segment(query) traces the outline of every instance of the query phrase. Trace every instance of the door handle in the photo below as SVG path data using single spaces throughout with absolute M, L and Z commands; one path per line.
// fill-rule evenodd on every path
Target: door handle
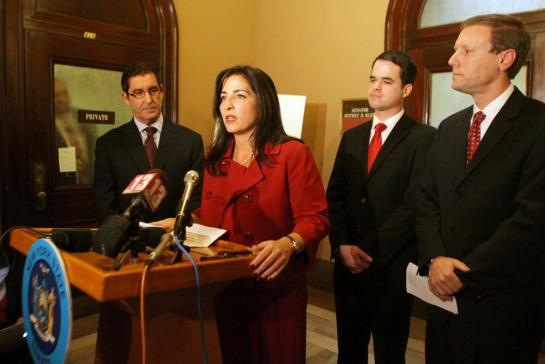
M 47 205 L 47 195 L 45 191 L 45 166 L 43 162 L 36 162 L 33 169 L 34 185 L 35 193 L 34 206 L 36 210 L 41 211 L 45 210 Z

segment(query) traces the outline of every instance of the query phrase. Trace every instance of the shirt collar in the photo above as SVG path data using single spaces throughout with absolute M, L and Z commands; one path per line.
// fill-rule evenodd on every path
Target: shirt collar
M 400 120 L 404 113 L 404 109 L 401 109 L 398 113 L 385 120 L 381 120 L 377 118 L 375 114 L 373 115 L 372 126 L 372 130 L 374 130 L 374 127 L 379 123 L 383 123 L 387 126 L 386 130 L 391 131 L 395 126 L 399 120 Z
M 163 123 L 163 117 L 162 112 L 159 117 L 155 122 L 150 125 L 148 125 L 140 121 L 135 117 L 133 117 L 135 123 L 138 128 L 139 132 L 142 133 L 147 126 L 152 126 L 156 128 L 158 133 L 160 134 L 162 129 Z
M 482 111 L 486 116 L 485 120 L 492 121 L 510 97 L 514 90 L 514 87 L 511 83 L 502 94 L 501 94 L 495 99 L 487 105 L 484 109 L 480 110 L 474 103 L 473 108 L 473 114 L 479 111 Z

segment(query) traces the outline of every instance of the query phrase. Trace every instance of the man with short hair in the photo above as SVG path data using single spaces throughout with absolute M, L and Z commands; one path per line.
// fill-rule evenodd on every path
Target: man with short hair
M 530 46 L 531 38 L 526 25 L 514 16 L 493 14 L 473 17 L 463 23 L 448 65 L 452 67 L 452 88 L 472 96 L 474 104 L 442 121 L 429 154 L 417 217 L 417 228 L 422 274 L 428 273 L 430 291 L 444 301 L 456 297 L 459 313 L 455 315 L 434 306 L 429 306 L 426 341 L 426 363 L 536 364 L 543 332 L 544 302 L 543 264 L 545 245 L 544 223 L 545 209 L 545 104 L 525 96 L 510 82 L 525 62 Z
M 154 168 L 163 170 L 166 175 L 166 186 L 168 193 L 166 198 L 154 213 L 147 211 L 142 220 L 149 222 L 171 218 L 176 215 L 176 209 L 184 188 L 184 176 L 188 170 L 196 170 L 200 175 L 204 165 L 203 143 L 199 134 L 185 127 L 165 120 L 162 114 L 163 88 L 156 70 L 152 65 L 145 63 L 135 63 L 127 67 L 121 76 L 122 98 L 132 111 L 134 116 L 131 121 L 114 129 L 97 139 L 95 154 L 95 176 L 94 181 L 95 199 L 98 211 L 102 219 L 109 215 L 118 214 L 124 211 L 130 204 L 130 197 L 122 195 L 122 191 L 137 174 L 143 174 Z M 193 192 L 188 208 L 191 212 L 200 205 L 201 183 Z M 170 223 L 162 227 L 169 229 L 172 227 Z M 147 153 L 148 148 L 153 149 L 153 153 Z
M 409 331 L 412 298 L 405 291 L 405 270 L 410 260 L 416 261 L 416 245 L 413 224 L 413 213 L 410 203 L 420 168 L 423 164 L 434 134 L 434 129 L 412 120 L 403 110 L 404 100 L 410 95 L 416 74 L 416 66 L 406 54 L 398 51 L 387 51 L 378 56 L 373 62 L 368 93 L 369 103 L 374 110 L 373 120 L 345 132 L 339 147 L 327 190 L 327 196 L 332 229 L 329 235 L 335 264 L 334 271 L 334 284 L 338 341 L 338 363 L 367 363 L 370 336 L 373 335 L 375 363 L 401 364 L 405 362 L 405 354 Z

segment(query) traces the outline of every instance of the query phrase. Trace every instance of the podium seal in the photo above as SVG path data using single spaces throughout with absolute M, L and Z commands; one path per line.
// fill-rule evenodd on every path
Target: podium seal
M 48 239 L 38 239 L 32 246 L 28 253 L 24 266 L 22 290 L 22 308 L 27 345 L 35 363 L 63 363 L 66 358 L 71 335 L 71 324 L 72 320 L 70 287 L 63 261 L 58 248 Z

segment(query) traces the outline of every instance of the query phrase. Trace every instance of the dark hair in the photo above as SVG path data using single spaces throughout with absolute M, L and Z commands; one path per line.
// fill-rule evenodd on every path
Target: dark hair
M 461 24 L 461 29 L 471 26 L 479 25 L 488 26 L 491 30 L 491 35 L 490 40 L 492 47 L 491 52 L 498 53 L 508 49 L 514 49 L 516 53 L 516 59 L 507 71 L 509 78 L 513 79 L 519 71 L 522 66 L 525 62 L 531 47 L 531 34 L 526 24 L 521 19 L 514 16 L 501 14 L 488 14 L 473 17 L 468 19 Z
M 127 66 L 123 72 L 121 79 L 121 87 L 124 92 L 128 92 L 129 86 L 129 79 L 135 76 L 140 76 L 152 73 L 156 78 L 158 83 L 161 84 L 159 74 L 158 68 L 151 64 L 144 62 L 137 62 L 139 63 L 134 63 Z
M 417 72 L 417 68 L 415 64 L 409 56 L 403 52 L 395 50 L 389 50 L 382 53 L 373 61 L 372 66 L 373 67 L 377 60 L 384 60 L 392 62 L 400 67 L 400 77 L 403 85 L 415 83 L 414 82 Z
M 269 162 L 264 152 L 265 144 L 270 143 L 276 144 L 295 139 L 285 133 L 282 123 L 279 102 L 276 88 L 272 80 L 265 72 L 258 68 L 246 65 L 239 65 L 224 70 L 219 73 L 216 79 L 213 103 L 213 114 L 216 125 L 216 133 L 211 145 L 207 158 L 207 168 L 209 172 L 215 175 L 220 175 L 219 161 L 229 147 L 233 139 L 233 135 L 228 132 L 223 122 L 220 107 L 222 101 L 221 94 L 225 81 L 230 77 L 234 75 L 239 75 L 245 78 L 252 90 L 256 95 L 257 101 L 258 115 L 256 125 L 252 135 L 254 147 L 256 154 L 256 160 L 260 163 Z

